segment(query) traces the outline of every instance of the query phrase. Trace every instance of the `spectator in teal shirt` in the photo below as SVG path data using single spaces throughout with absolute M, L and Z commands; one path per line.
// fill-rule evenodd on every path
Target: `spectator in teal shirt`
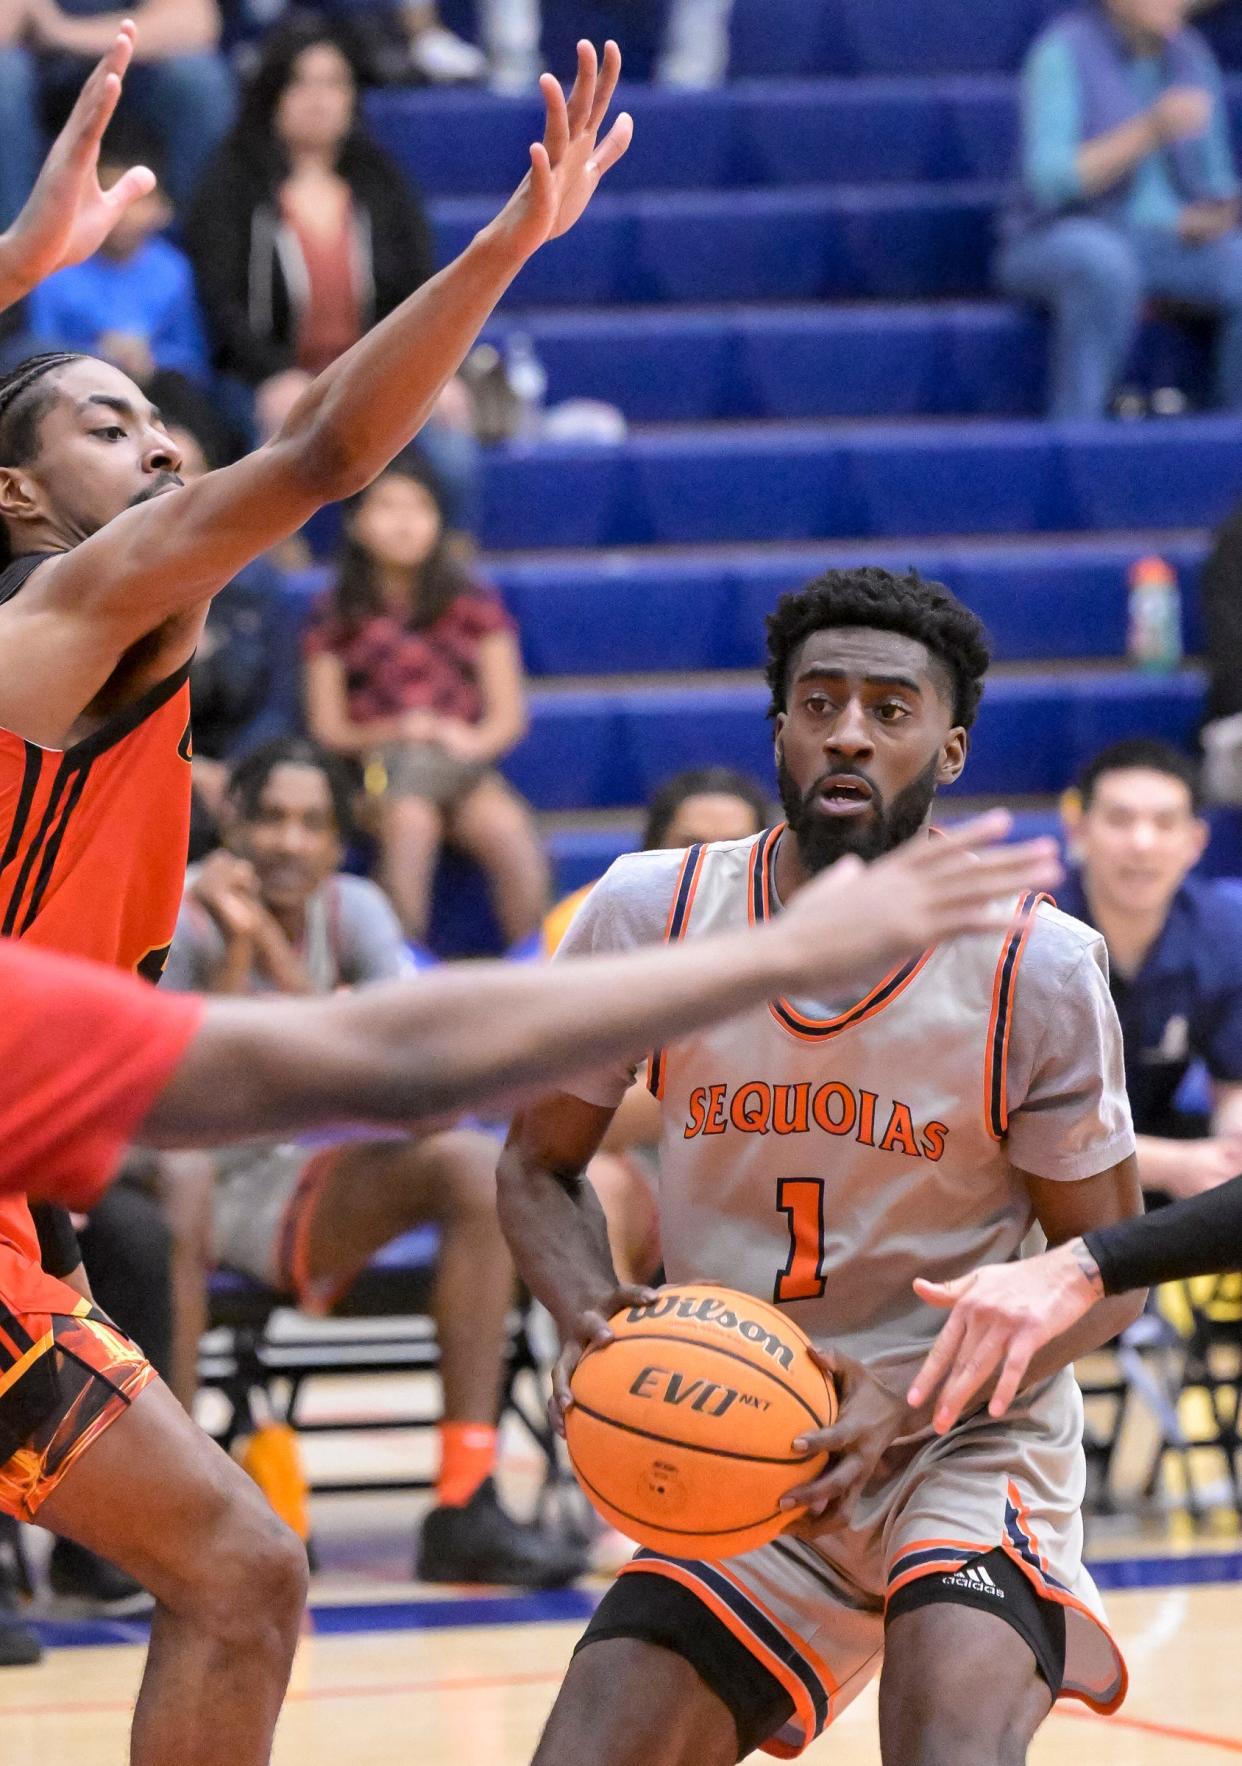
M 1242 410 L 1242 254 L 1238 194 L 1220 72 L 1206 41 L 1184 23 L 1190 0 L 1097 0 L 1049 26 L 1030 51 L 1022 77 L 1022 190 L 1011 214 L 996 269 L 1001 290 L 1051 309 L 1053 326 L 1050 414 L 1063 419 L 1102 416 L 1124 367 L 1147 297 L 1163 297 L 1219 317 L 1216 394 L 1222 408 Z
M 159 187 L 130 205 L 98 251 L 83 263 L 57 272 L 38 287 L 28 299 L 28 328 L 43 344 L 81 351 L 108 359 L 150 393 L 161 375 L 176 374 L 202 383 L 209 378 L 208 351 L 191 267 L 187 256 L 161 234 L 172 218 L 172 206 Z M 130 163 L 152 163 L 150 144 L 113 133 L 100 154 L 100 182 L 108 188 Z

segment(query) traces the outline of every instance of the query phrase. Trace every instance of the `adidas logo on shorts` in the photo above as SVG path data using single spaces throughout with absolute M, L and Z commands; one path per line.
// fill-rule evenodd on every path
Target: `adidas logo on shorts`
M 961 1588 L 974 1593 L 985 1594 L 997 1600 L 1004 1600 L 1005 1596 L 1004 1590 L 996 1585 L 986 1568 L 980 1565 L 972 1565 L 962 1571 L 946 1574 L 942 1579 L 946 1586 Z

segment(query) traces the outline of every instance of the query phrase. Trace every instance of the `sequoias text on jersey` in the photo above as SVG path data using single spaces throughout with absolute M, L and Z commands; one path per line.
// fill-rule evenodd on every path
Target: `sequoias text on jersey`
M 938 1162 L 944 1153 L 950 1129 L 942 1121 L 919 1122 L 910 1106 L 899 1100 L 889 1101 L 874 1092 L 834 1080 L 816 1086 L 810 1083 L 776 1084 L 754 1080 L 735 1087 L 723 1082 L 692 1089 L 687 1102 L 683 1139 L 734 1132 L 751 1135 L 783 1135 L 824 1134 L 848 1139 L 880 1151 Z

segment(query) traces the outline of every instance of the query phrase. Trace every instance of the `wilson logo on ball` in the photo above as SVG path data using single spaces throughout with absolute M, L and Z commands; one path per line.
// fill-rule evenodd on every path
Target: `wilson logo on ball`
M 821 1447 L 794 1444 L 836 1422 L 836 1393 L 797 1323 L 764 1299 L 735 1290 L 697 1282 L 661 1289 L 649 1304 L 622 1308 L 609 1319 L 609 1341 L 589 1347 L 573 1369 L 565 1427 L 567 1446 L 576 1475 L 599 1512 L 616 1527 L 654 1551 L 712 1560 L 734 1556 L 775 1538 L 798 1512 L 781 1509 L 782 1497 L 820 1475 L 829 1457 Z
M 794 1356 L 793 1345 L 784 1341 L 762 1322 L 743 1317 L 711 1297 L 665 1295 L 651 1303 L 629 1309 L 626 1318 L 630 1324 L 671 1319 L 700 1322 L 716 1326 L 725 1331 L 738 1333 L 747 1343 L 759 1346 L 785 1369 L 791 1368 Z
M 682 1373 L 650 1364 L 643 1368 L 628 1389 L 633 1396 L 674 1406 L 688 1405 L 694 1411 L 721 1418 L 736 1403 L 758 1409 L 767 1409 L 770 1402 L 754 1395 L 701 1378 L 687 1379 Z

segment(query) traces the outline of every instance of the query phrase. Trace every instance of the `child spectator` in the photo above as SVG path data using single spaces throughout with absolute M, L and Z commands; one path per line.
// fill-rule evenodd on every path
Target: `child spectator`
M 368 787 L 378 800 L 382 880 L 409 937 L 420 940 L 426 933 L 436 860 L 445 842 L 473 858 L 486 873 L 501 926 L 509 942 L 521 942 L 538 929 L 546 905 L 547 867 L 528 808 L 494 769 L 526 732 L 527 716 L 521 660 L 513 623 L 495 594 L 472 582 L 447 546 L 439 489 L 417 457 L 407 451 L 352 503 L 346 519 L 346 541 L 337 581 L 318 609 L 307 638 L 307 715 L 312 734 L 326 747 L 364 762 Z
M 28 301 L 28 321 L 33 333 L 53 346 L 83 351 L 106 358 L 146 389 L 159 373 L 177 373 L 202 382 L 208 375 L 207 347 L 190 264 L 182 251 L 161 234 L 173 218 L 172 206 L 160 186 L 129 205 L 97 252 L 84 262 L 56 273 L 34 290 Z M 133 163 L 153 164 L 151 144 L 114 127 L 100 154 L 99 174 L 102 187 L 110 189 Z

